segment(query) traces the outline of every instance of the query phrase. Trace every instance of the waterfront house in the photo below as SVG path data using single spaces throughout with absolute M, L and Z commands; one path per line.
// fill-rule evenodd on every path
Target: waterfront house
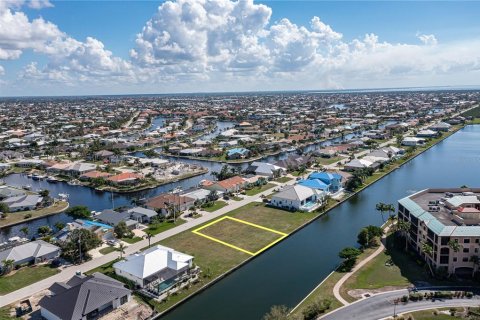
M 4 266 L 3 265 L 3 261 L 8 260 L 13 260 L 15 265 L 21 265 L 29 263 L 39 263 L 48 261 L 52 260 L 56 258 L 60 255 L 61 250 L 59 247 L 49 243 L 42 240 L 36 240 L 13 247 L 0 252 L 0 267 Z
M 113 175 L 112 174 L 107 172 L 103 172 L 95 170 L 83 174 L 80 176 L 80 180 L 85 180 L 100 179 L 98 178 L 104 179 L 109 177 Z
M 416 137 L 423 138 L 432 138 L 437 137 L 439 136 L 439 132 L 426 129 L 428 130 L 420 130 L 416 135 Z
M 142 178 L 143 180 L 143 175 L 131 172 L 124 172 L 119 174 L 111 176 L 105 179 L 109 182 L 113 184 L 120 185 L 130 185 L 138 183 Z
M 145 205 L 148 208 L 156 211 L 162 214 L 167 216 L 173 213 L 177 214 L 182 211 L 186 210 L 193 206 L 196 200 L 187 196 L 169 193 L 164 193 L 149 199 L 147 201 Z
M 123 286 L 124 284 L 103 274 L 97 272 L 90 275 L 76 275 L 66 282 L 56 282 L 49 288 L 50 294 L 42 298 L 39 302 L 41 315 L 44 319 L 51 320 L 76 320 L 97 319 L 120 307 L 131 300 L 131 291 Z
M 422 145 L 425 143 L 425 139 L 414 137 L 405 137 L 402 141 L 401 145 L 402 144 L 404 146 L 417 146 Z
M 279 192 L 273 195 L 269 205 L 288 210 L 312 211 L 319 207 L 323 200 L 320 193 L 313 189 L 305 186 L 299 185 L 292 186 L 288 186 L 284 188 Z
M 127 211 L 130 215 L 131 219 L 138 221 L 140 223 L 150 223 L 152 218 L 159 215 L 158 214 L 157 212 L 153 210 L 141 207 L 135 207 L 133 208 L 127 210 Z
M 122 222 L 122 221 L 126 223 L 127 227 L 131 230 L 136 229 L 138 226 L 138 221 L 136 220 L 131 219 L 129 211 L 119 212 L 109 209 L 105 209 L 99 214 L 95 216 L 95 219 L 111 226 L 115 226 Z
M 93 171 L 97 169 L 97 165 L 93 163 L 81 162 L 76 162 L 64 169 L 65 174 L 76 177 L 78 177 L 88 172 Z
M 184 196 L 194 199 L 196 203 L 201 203 L 205 202 L 208 198 L 210 194 L 211 191 L 209 190 L 198 188 L 200 189 L 197 189 L 189 190 L 182 194 Z
M 309 182 L 309 181 L 318 182 L 319 187 L 318 189 L 331 193 L 336 193 L 342 189 L 342 184 L 344 181 L 343 176 L 338 173 L 334 172 L 314 172 L 309 175 L 308 179 L 302 181 Z M 304 183 L 305 186 L 310 187 L 308 183 Z M 300 181 L 299 184 L 303 184 Z
M 364 159 L 353 159 L 353 160 L 349 162 L 344 165 L 344 170 L 347 171 L 353 171 L 361 169 L 370 168 L 376 169 L 379 165 L 379 163 L 377 162 L 371 161 Z
M 250 152 L 248 149 L 244 148 L 235 148 L 227 151 L 227 159 L 241 159 L 245 158 L 249 156 Z
M 38 205 L 42 202 L 43 198 L 37 194 L 21 194 L 23 195 L 13 196 L 9 197 L 2 200 L 8 207 L 10 212 L 27 211 L 36 209 Z
M 286 169 L 269 163 L 264 162 L 260 162 L 254 161 L 256 162 L 251 163 L 249 167 L 245 170 L 248 172 L 253 174 L 270 178 L 280 177 L 282 175 L 286 174 Z
M 448 132 L 450 130 L 451 126 L 452 125 L 445 122 L 439 122 L 429 127 L 430 130 L 437 131 Z
M 224 193 L 233 193 L 238 192 L 245 188 L 248 183 L 245 179 L 239 176 L 235 176 L 233 177 L 219 181 L 215 181 L 205 180 L 200 183 L 200 187 L 204 188 L 204 189 L 212 191 L 216 191 Z
M 113 266 L 116 274 L 129 280 L 134 282 L 138 287 L 143 288 L 148 285 L 154 284 L 158 286 L 171 286 L 181 279 L 183 274 L 187 273 L 193 266 L 193 257 L 170 248 L 158 245 L 136 254 L 130 255 L 123 261 L 116 262 Z

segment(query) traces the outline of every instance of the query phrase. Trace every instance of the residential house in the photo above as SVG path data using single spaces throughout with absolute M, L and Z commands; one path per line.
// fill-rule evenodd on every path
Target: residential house
M 37 194 L 22 194 L 24 195 L 13 196 L 3 199 L 1 202 L 5 203 L 8 207 L 10 212 L 26 211 L 33 210 L 40 204 L 43 198 Z
M 309 212 L 314 210 L 320 206 L 323 200 L 320 194 L 315 190 L 306 186 L 299 185 L 289 186 L 284 187 L 281 191 L 273 195 L 269 205 L 289 210 L 294 210 L 305 211 Z
M 244 148 L 235 148 L 227 151 L 227 159 L 241 159 L 245 158 L 249 156 L 250 152 L 248 149 Z
M 97 272 L 90 275 L 76 275 L 66 282 L 56 282 L 49 288 L 50 294 L 42 298 L 39 302 L 42 318 L 49 320 L 78 320 L 97 319 L 118 308 L 131 300 L 131 291 L 123 286 L 124 284 L 103 274 Z
M 341 190 L 343 182 L 343 177 L 339 173 L 333 172 L 314 172 L 309 175 L 308 179 L 303 181 L 318 181 L 324 184 L 326 188 L 318 188 L 330 193 L 335 193 Z M 300 181 L 299 184 L 302 184 Z M 303 184 L 307 186 L 309 185 Z
M 368 159 L 354 159 L 344 165 L 344 170 L 347 171 L 353 171 L 361 169 L 369 168 L 376 169 L 380 164 L 379 162 L 367 160 Z
M 127 211 L 130 215 L 131 219 L 136 220 L 140 223 L 150 223 L 153 217 L 158 216 L 157 212 L 153 210 L 137 206 L 137 207 L 132 208 L 127 210 Z
M 200 183 L 200 187 L 209 190 L 213 190 L 224 193 L 233 193 L 241 191 L 247 185 L 247 181 L 243 178 L 239 176 L 235 176 L 233 177 L 219 181 L 215 181 L 205 180 Z
M 414 137 L 405 137 L 402 141 L 401 145 L 402 144 L 404 146 L 417 146 L 422 145 L 425 143 L 425 139 Z
M 254 161 L 256 162 L 251 163 L 249 167 L 245 170 L 248 172 L 261 176 L 272 178 L 280 177 L 282 175 L 286 174 L 286 169 L 269 163 L 264 162 L 260 162 Z
M 450 130 L 451 126 L 452 125 L 445 122 L 439 122 L 429 127 L 430 130 L 437 131 L 448 132 Z
M 129 211 L 119 212 L 109 209 L 105 209 L 99 214 L 95 216 L 95 219 L 111 226 L 115 226 L 122 222 L 122 221 L 126 223 L 127 227 L 131 230 L 136 229 L 138 226 L 138 221 L 136 220 L 131 219 Z
M 130 185 L 138 183 L 142 178 L 143 180 L 143 175 L 131 172 L 124 172 L 119 174 L 108 177 L 106 180 L 114 184 L 121 185 Z
M 173 213 L 177 214 L 188 209 L 194 205 L 195 199 L 183 195 L 168 193 L 164 193 L 149 199 L 147 201 L 145 205 L 148 208 L 156 211 L 162 214 L 167 216 Z
M 186 273 L 193 267 L 193 257 L 170 248 L 159 245 L 129 256 L 123 261 L 116 262 L 113 266 L 116 274 L 134 282 L 138 287 L 143 288 L 149 285 L 155 284 L 157 286 L 172 286 Z
M 36 240 L 19 245 L 5 250 L 0 252 L 0 267 L 4 266 L 3 265 L 3 261 L 8 260 L 13 260 L 15 266 L 30 263 L 35 263 L 35 264 L 52 260 L 56 258 L 60 255 L 61 250 L 59 247 L 49 243 L 42 240 Z
M 416 137 L 423 138 L 432 138 L 437 137 L 439 136 L 439 132 L 426 129 L 428 130 L 421 130 L 417 132 Z

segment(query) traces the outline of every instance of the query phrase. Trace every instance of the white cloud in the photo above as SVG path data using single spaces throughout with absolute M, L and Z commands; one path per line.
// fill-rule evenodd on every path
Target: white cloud
M 4 67 L 0 65 L 0 76 L 5 74 L 5 72 Z
M 31 0 L 29 1 L 28 2 L 28 6 L 33 9 L 51 8 L 54 5 L 48 0 Z
M 436 35 L 430 34 L 417 34 L 417 37 L 423 44 L 428 45 L 436 45 L 438 42 L 435 36 Z
M 48 57 L 48 63 L 43 65 L 33 62 L 26 65 L 19 76 L 22 81 L 28 80 L 31 85 L 54 83 L 56 88 L 61 88 L 60 84 L 73 87 L 83 88 L 88 85 L 100 88 L 131 88 L 136 85 L 137 90 L 168 91 L 288 89 L 331 88 L 380 86 L 387 87 L 391 84 L 417 85 L 422 81 L 433 81 L 447 75 L 456 75 L 459 80 L 463 75 L 478 72 L 480 65 L 480 41 L 471 41 L 438 44 L 434 34 L 416 34 L 422 44 L 384 42 L 373 32 L 352 41 L 343 40 L 343 35 L 315 15 L 307 26 L 295 24 L 286 18 L 271 22 L 272 9 L 264 5 L 255 3 L 251 0 L 234 1 L 228 0 L 180 0 L 163 2 L 136 37 L 135 46 L 130 52 L 130 60 L 121 59 L 105 48 L 100 40 L 90 37 L 83 40 L 73 38 L 62 31 L 56 25 L 41 18 L 31 20 L 21 11 L 21 6 L 48 7 L 49 1 L 38 0 L 27 3 L 19 1 L 0 2 L 0 60 L 18 59 L 23 51 L 30 50 Z

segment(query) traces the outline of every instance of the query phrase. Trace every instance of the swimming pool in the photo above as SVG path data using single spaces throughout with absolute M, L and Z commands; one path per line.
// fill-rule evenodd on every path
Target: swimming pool
M 158 285 L 158 292 L 160 293 L 164 291 L 174 285 L 176 282 L 174 278 L 170 278 L 172 279 L 167 279 L 167 280 L 163 282 Z
M 112 229 L 113 227 L 109 225 L 94 221 L 88 220 L 79 219 L 83 225 L 88 226 L 96 226 L 101 227 L 107 229 Z

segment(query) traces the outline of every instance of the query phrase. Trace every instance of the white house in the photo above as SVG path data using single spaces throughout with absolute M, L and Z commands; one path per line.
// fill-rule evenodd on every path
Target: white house
M 126 260 L 118 262 L 113 265 L 116 274 L 132 281 L 142 288 L 153 282 L 159 284 L 169 280 L 169 282 L 173 279 L 186 272 L 193 266 L 193 257 L 163 246 L 158 245 L 139 253 L 126 257 Z
M 414 137 L 405 137 L 402 141 L 402 143 L 401 144 L 405 146 L 416 146 L 424 144 L 425 140 L 425 139 Z
M 271 178 L 273 177 L 277 177 L 286 174 L 286 169 L 269 163 L 255 161 L 251 164 L 247 170 L 258 175 L 267 177 Z
M 291 210 L 310 211 L 314 210 L 320 206 L 324 196 L 324 192 L 319 192 L 311 188 L 300 185 L 296 185 L 292 186 L 287 186 L 281 191 L 273 195 L 271 200 L 270 205 L 281 208 Z

